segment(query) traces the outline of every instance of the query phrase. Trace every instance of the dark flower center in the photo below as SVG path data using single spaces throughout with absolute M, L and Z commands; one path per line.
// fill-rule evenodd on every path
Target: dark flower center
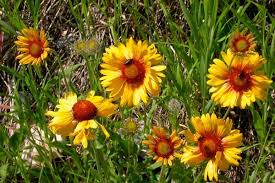
M 35 42 L 31 43 L 29 47 L 29 51 L 30 55 L 36 58 L 40 57 L 43 52 L 43 46 L 40 46 L 42 45 L 38 42 Z
M 154 151 L 159 157 L 169 158 L 170 155 L 172 155 L 174 150 L 173 145 L 168 139 L 162 139 L 156 143 Z
M 217 151 L 222 151 L 223 149 L 221 144 L 221 140 L 217 137 L 213 135 L 208 135 L 210 136 L 200 137 L 198 141 L 200 151 L 203 155 L 205 158 L 209 158 L 210 159 L 215 157 Z
M 94 118 L 96 116 L 97 110 L 96 106 L 94 104 L 87 100 L 80 100 L 76 103 L 75 103 L 72 109 L 73 113 L 74 119 L 78 121 L 90 120 Z
M 141 62 L 137 60 L 129 59 L 130 60 L 126 60 L 124 64 L 123 64 L 121 69 L 122 73 L 122 77 L 127 83 L 136 84 L 138 85 L 142 83 L 145 77 L 145 68 L 144 63 Z
M 231 86 L 235 91 L 242 92 L 246 91 L 251 88 L 252 83 L 251 78 L 251 71 L 245 68 L 241 70 L 237 68 L 232 68 L 232 70 L 230 72 L 229 81 Z
M 250 43 L 245 36 L 238 36 L 240 37 L 236 37 L 232 42 L 232 44 L 236 52 L 244 52 L 248 51 L 250 47 Z

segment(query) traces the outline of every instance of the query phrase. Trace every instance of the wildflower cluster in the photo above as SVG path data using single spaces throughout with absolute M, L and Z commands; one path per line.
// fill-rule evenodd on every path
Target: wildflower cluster
M 99 79 L 103 87 L 109 94 L 109 98 L 95 95 L 96 91 L 89 91 L 85 99 L 72 92 L 67 92 L 59 100 L 55 110 L 49 110 L 44 114 L 51 118 L 48 127 L 53 133 L 73 139 L 73 144 L 81 144 L 84 148 L 88 147 L 89 141 L 96 140 L 96 131 L 99 127 L 108 139 L 110 135 L 105 126 L 98 122 L 100 118 L 106 118 L 116 113 L 119 106 L 115 101 L 120 100 L 120 106 L 134 107 L 142 103 L 147 104 L 151 96 L 159 96 L 161 89 L 161 84 L 165 74 L 166 66 L 161 64 L 163 57 L 158 52 L 155 46 L 144 41 L 135 41 L 130 37 L 125 44 L 120 43 L 116 46 L 113 45 L 106 49 L 103 55 L 100 72 L 102 75 Z M 204 176 L 204 180 L 218 180 L 218 170 L 227 170 L 230 165 L 238 166 L 241 159 L 243 134 L 238 130 L 233 128 L 233 121 L 228 118 L 220 118 L 214 113 L 200 116 L 192 117 L 191 121 L 194 131 L 187 129 L 182 131 L 185 137 L 183 141 L 174 128 L 170 135 L 165 128 L 154 126 L 151 130 L 154 135 L 148 134 L 143 144 L 149 147 L 148 155 L 154 155 L 153 159 L 163 165 L 173 166 L 173 161 L 178 158 L 183 164 L 197 165 L 207 160 Z M 229 49 L 221 53 L 222 59 L 214 59 L 208 70 L 209 71 L 207 84 L 209 85 L 212 100 L 223 107 L 233 108 L 238 107 L 243 109 L 251 105 L 257 100 L 264 100 L 266 96 L 266 91 L 272 81 L 259 70 L 266 63 L 259 53 L 255 52 L 255 43 L 252 35 L 238 32 L 230 38 Z M 37 65 L 47 58 L 48 54 L 51 50 L 48 46 L 48 42 L 44 30 L 39 31 L 33 28 L 25 28 L 17 38 L 16 44 L 20 53 L 16 58 L 20 60 L 20 64 L 28 64 Z M 80 53 L 87 54 L 96 48 L 96 40 L 89 40 L 85 42 L 76 42 L 76 48 Z M 124 125 L 127 133 L 132 135 L 138 131 L 139 125 L 136 119 L 126 118 Z
M 266 90 L 272 82 L 269 78 L 259 71 L 265 62 L 262 57 L 258 53 L 254 51 L 255 46 L 254 39 L 251 34 L 246 35 L 242 33 L 237 32 L 233 34 L 229 44 L 230 48 L 225 52 L 221 53 L 223 60 L 218 59 L 214 59 L 214 63 L 210 65 L 207 84 L 212 87 L 209 90 L 212 94 L 211 98 L 223 107 L 227 107 L 231 108 L 238 107 L 243 109 L 247 106 L 249 106 L 258 99 L 260 100 L 264 100 L 266 96 Z M 242 159 L 240 155 L 242 151 L 239 147 L 242 143 L 243 136 L 239 130 L 232 130 L 233 122 L 229 118 L 225 119 L 220 119 L 214 114 L 207 114 L 200 117 L 192 117 L 192 125 L 195 130 L 195 134 L 188 130 L 183 131 L 187 142 L 183 150 L 183 154 L 179 156 L 184 164 L 196 165 L 207 159 L 208 162 L 205 169 L 204 176 L 205 180 L 218 180 L 218 170 L 227 170 L 230 164 L 238 166 L 239 164 L 238 160 Z
M 223 107 L 239 107 L 243 109 L 250 105 L 257 100 L 264 100 L 266 96 L 266 90 L 272 81 L 260 71 L 265 62 L 263 58 L 256 52 L 254 52 L 255 43 L 253 41 L 251 34 L 247 35 L 237 32 L 232 37 L 230 41 L 230 49 L 228 49 L 226 53 L 224 52 L 221 53 L 223 59 L 214 59 L 214 63 L 210 65 L 208 77 L 209 79 L 207 83 L 211 87 L 209 91 L 213 94 L 211 97 L 215 102 L 219 103 Z

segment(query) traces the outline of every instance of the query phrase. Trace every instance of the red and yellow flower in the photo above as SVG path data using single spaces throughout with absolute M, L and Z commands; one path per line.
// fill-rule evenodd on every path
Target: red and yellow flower
M 39 31 L 33 28 L 24 28 L 21 32 L 21 36 L 20 34 L 17 38 L 17 42 L 16 40 L 15 43 L 18 47 L 18 51 L 22 53 L 15 58 L 19 59 L 20 64 L 30 64 L 35 65 L 40 64 L 43 60 L 47 58 L 50 48 L 48 47 L 48 43 L 45 32 L 42 30 Z
M 229 46 L 231 51 L 235 54 L 240 55 L 246 54 L 254 51 L 254 50 L 256 46 L 255 41 L 254 43 L 254 38 L 252 34 L 247 34 L 242 32 L 236 31 L 238 32 L 233 33 L 229 42 Z
M 160 91 L 160 84 L 163 80 L 161 78 L 166 76 L 161 72 L 167 68 L 163 65 L 159 65 L 162 60 L 162 56 L 156 52 L 158 51 L 153 44 L 149 46 L 146 42 L 140 41 L 136 42 L 131 38 L 127 40 L 126 45 L 119 43 L 117 47 L 116 46 L 112 46 L 106 49 L 102 59 L 104 63 L 100 64 L 102 68 L 100 72 L 104 75 L 100 78 L 102 86 L 106 88 L 107 91 L 111 92 L 110 97 L 117 99 L 121 98 L 120 105 L 126 105 L 130 106 L 139 104 L 141 100 L 146 104 L 149 96 L 157 96 Z
M 148 153 L 150 155 L 154 155 L 153 159 L 157 162 L 161 162 L 162 164 L 172 166 L 172 161 L 174 160 L 176 153 L 177 149 L 179 149 L 183 143 L 183 142 L 174 130 L 171 135 L 167 137 L 165 129 L 160 127 L 153 127 L 152 131 L 156 135 L 154 136 L 150 135 L 146 135 L 148 140 L 144 140 L 143 143 L 144 144 L 149 146 L 150 150 Z
M 95 120 L 95 118 L 100 117 L 107 117 L 115 113 L 117 106 L 108 99 L 104 99 L 104 98 L 100 96 L 95 96 L 95 91 L 90 91 L 85 99 L 78 99 L 76 94 L 71 92 L 67 93 L 64 98 L 60 98 L 58 106 L 57 104 L 58 111 L 50 111 L 46 112 L 47 116 L 53 117 L 49 125 L 50 130 L 55 134 L 58 134 L 64 136 L 69 136 L 74 137 L 73 144 L 82 144 L 85 149 L 88 144 L 88 140 L 92 140 L 96 137 L 92 130 L 100 127 L 107 138 L 109 137 L 109 134 L 103 125 L 102 125 Z
M 242 145 L 242 139 L 243 137 L 239 130 L 232 130 L 233 123 L 231 119 L 227 118 L 226 120 L 217 118 L 218 117 L 214 114 L 211 115 L 207 114 L 200 117 L 192 117 L 192 124 L 195 130 L 195 134 L 188 130 L 183 131 L 187 142 L 183 149 L 184 153 L 179 156 L 182 162 L 186 164 L 193 165 L 198 165 L 204 161 L 208 161 L 204 173 L 204 178 L 205 180 L 209 179 L 210 181 L 214 180 L 218 181 L 218 170 L 227 170 L 230 164 L 237 166 L 239 165 L 238 160 L 242 160 L 240 155 L 242 150 L 238 147 Z
M 258 53 L 254 52 L 245 56 L 240 57 L 236 56 L 228 49 L 227 53 L 221 52 L 223 60 L 218 59 L 214 59 L 214 64 L 210 65 L 207 84 L 211 86 L 210 91 L 212 94 L 211 98 L 216 102 L 222 105 L 222 107 L 237 107 L 244 108 L 250 105 L 258 99 L 263 101 L 266 97 L 267 89 L 272 82 L 270 79 L 261 72 L 259 70 L 263 65 L 265 63 L 262 57 Z

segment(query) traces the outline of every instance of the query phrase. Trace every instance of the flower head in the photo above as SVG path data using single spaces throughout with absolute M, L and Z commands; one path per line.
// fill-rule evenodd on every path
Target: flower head
M 264 100 L 266 96 L 266 90 L 272 82 L 269 78 L 259 71 L 259 70 L 264 63 L 264 61 L 258 53 L 254 52 L 243 57 L 235 57 L 232 52 L 228 49 L 227 53 L 222 52 L 223 60 L 214 59 L 214 64 L 210 65 L 207 84 L 211 86 L 210 91 L 212 94 L 211 98 L 215 101 L 219 103 L 224 107 L 237 107 L 244 108 L 250 105 L 258 99 L 260 100 Z
M 20 60 L 20 64 L 29 64 L 36 65 L 41 63 L 48 55 L 49 50 L 50 52 L 50 48 L 48 47 L 48 43 L 45 32 L 42 30 L 39 32 L 33 28 L 24 28 L 21 32 L 22 35 L 17 36 L 17 41 L 15 41 L 15 43 L 18 47 L 18 51 L 22 53 L 15 58 Z
M 161 55 L 157 53 L 155 46 L 153 44 L 149 46 L 146 42 L 138 41 L 137 43 L 131 38 L 127 40 L 126 45 L 119 43 L 117 47 L 113 46 L 107 48 L 102 58 L 104 63 L 101 64 L 102 69 L 100 71 L 104 76 L 100 78 L 101 83 L 106 90 L 111 92 L 109 96 L 115 99 L 121 98 L 121 105 L 126 105 L 130 106 L 134 105 L 138 105 L 141 99 L 146 104 L 148 100 L 148 96 L 157 96 L 160 91 L 160 86 L 159 86 L 162 81 L 161 77 L 165 77 L 165 75 L 161 72 L 167 68 L 163 65 L 159 65 L 162 59 Z
M 124 120 L 123 126 L 123 130 L 126 134 L 130 135 L 134 135 L 139 132 L 142 128 L 142 125 L 140 121 L 139 122 L 137 118 L 126 118 L 128 119 Z
M 102 125 L 95 120 L 95 118 L 100 117 L 107 117 L 115 113 L 117 106 L 111 102 L 111 101 L 100 96 L 95 96 L 95 91 L 90 91 L 85 99 L 78 99 L 76 94 L 71 92 L 66 94 L 65 97 L 60 99 L 59 104 L 55 107 L 59 108 L 56 112 L 52 111 L 47 111 L 45 115 L 53 117 L 49 126 L 50 130 L 55 134 L 59 134 L 63 136 L 71 136 L 75 137 L 74 140 L 74 144 L 82 144 L 86 148 L 88 144 L 88 140 L 92 140 L 95 138 L 95 134 L 92 133 L 91 129 L 95 129 L 100 127 L 108 139 L 109 134 L 103 125 Z
M 98 46 L 98 43 L 96 39 L 91 39 L 87 40 L 83 40 L 77 41 L 74 45 L 74 47 L 75 51 L 79 53 L 79 54 L 88 55 L 89 55 L 95 51 Z
M 255 50 L 256 44 L 255 44 L 253 35 L 251 34 L 242 33 L 237 31 L 238 32 L 233 33 L 233 34 L 229 42 L 229 46 L 231 50 L 234 54 L 236 54 L 240 55 L 249 53 Z
M 242 159 L 240 155 L 242 151 L 237 147 L 241 146 L 243 137 L 239 130 L 232 130 L 233 123 L 231 119 L 227 118 L 226 120 L 217 118 L 218 117 L 214 114 L 211 115 L 207 114 L 200 117 L 192 117 L 192 124 L 195 130 L 195 134 L 188 130 L 183 131 L 184 136 L 185 135 L 187 142 L 183 149 L 184 153 L 180 155 L 181 161 L 185 163 L 185 164 L 196 165 L 200 164 L 204 160 L 208 161 L 204 173 L 204 179 L 207 180 L 207 177 L 211 182 L 213 179 L 218 180 L 218 169 L 223 170 L 227 170 L 230 164 L 238 166 L 239 164 L 238 160 Z M 191 147 L 190 144 L 194 144 Z
M 149 154 L 155 155 L 153 159 L 157 161 L 157 162 L 161 162 L 165 165 L 167 165 L 172 166 L 172 162 L 175 157 L 177 149 L 180 148 L 183 142 L 174 130 L 171 135 L 167 137 L 165 129 L 160 127 L 153 127 L 152 131 L 155 135 L 155 137 L 151 135 L 147 135 L 148 140 L 144 140 L 142 144 L 148 145 L 150 149 Z

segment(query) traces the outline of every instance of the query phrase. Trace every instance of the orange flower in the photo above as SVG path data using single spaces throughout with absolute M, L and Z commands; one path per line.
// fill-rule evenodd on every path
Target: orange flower
M 46 38 L 45 32 L 42 29 L 39 34 L 39 32 L 33 28 L 25 28 L 21 31 L 22 35 L 17 36 L 17 41 L 15 41 L 15 44 L 19 47 L 18 51 L 22 53 L 15 58 L 20 60 L 20 64 L 30 64 L 35 65 L 39 64 L 45 59 L 46 59 L 50 50 L 48 46 L 48 42 Z
M 218 169 L 227 170 L 230 164 L 237 166 L 239 165 L 238 160 L 242 159 L 240 155 L 242 150 L 238 147 L 242 145 L 242 141 L 243 137 L 239 130 L 232 130 L 233 123 L 231 119 L 227 118 L 226 120 L 217 118 L 218 117 L 214 114 L 211 115 L 207 114 L 200 117 L 192 117 L 192 124 L 195 130 L 195 133 L 193 133 L 189 130 L 182 131 L 186 138 L 187 143 L 183 149 L 184 153 L 181 155 L 177 155 L 177 157 L 180 157 L 182 162 L 186 164 L 195 165 L 199 164 L 204 160 L 208 161 L 205 169 L 204 176 L 205 181 L 209 180 L 212 181 L 213 179 L 218 180 Z M 193 146 L 189 146 L 190 143 Z
M 176 132 L 174 130 L 172 133 L 169 137 L 166 136 L 166 132 L 164 128 L 158 127 L 153 127 L 152 131 L 157 136 L 155 137 L 151 136 L 153 135 L 147 135 L 148 140 L 144 140 L 143 143 L 144 144 L 149 146 L 150 150 L 148 153 L 149 154 L 155 155 L 153 159 L 157 161 L 157 162 L 161 162 L 165 165 L 167 165 L 172 166 L 172 162 L 175 157 L 176 153 L 176 150 L 182 145 L 183 141 L 178 137 Z
M 229 107 L 231 108 L 238 107 L 243 109 L 247 106 L 249 106 L 257 100 L 264 100 L 266 97 L 267 89 L 272 82 L 269 78 L 260 71 L 260 69 L 264 64 L 265 62 L 261 56 L 256 52 L 252 52 L 243 57 L 236 56 L 228 49 L 227 53 L 222 52 L 222 60 L 218 59 L 214 59 L 214 63 L 210 65 L 209 71 L 207 84 L 211 86 L 210 93 L 213 93 L 211 97 L 214 101 L 222 105 L 222 107 Z
M 246 54 L 254 50 L 256 46 L 255 41 L 254 43 L 254 38 L 252 34 L 246 34 L 238 31 L 234 33 L 233 34 L 229 42 L 229 46 L 231 50 L 234 54 Z

